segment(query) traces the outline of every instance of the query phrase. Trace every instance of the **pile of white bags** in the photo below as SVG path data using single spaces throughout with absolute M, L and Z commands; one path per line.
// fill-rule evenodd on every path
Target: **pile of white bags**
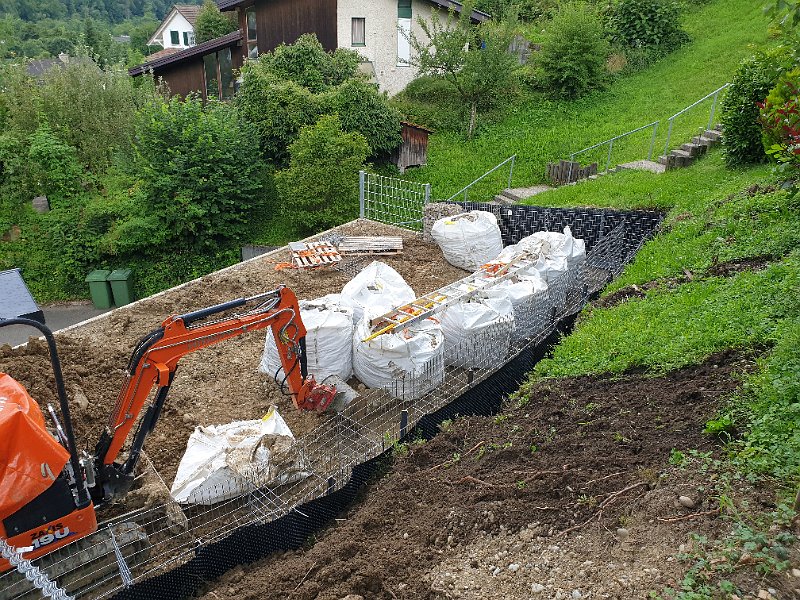
M 286 484 L 308 476 L 296 447 L 293 434 L 274 406 L 263 419 L 212 426 L 197 426 L 188 441 L 186 452 L 182 458 L 171 491 L 172 498 L 178 503 L 209 505 L 238 496 L 256 486 L 270 486 Z
M 443 342 L 442 327 L 436 319 L 425 319 L 407 327 L 383 334 L 368 342 L 362 341 L 371 335 L 370 319 L 382 313 L 372 313 L 368 311 L 364 318 L 358 323 L 353 341 L 353 366 L 356 377 L 368 387 L 386 389 L 392 396 L 404 399 L 417 399 L 432 390 L 444 381 Z
M 353 308 L 353 322 L 358 324 L 367 308 L 375 315 L 380 315 L 415 299 L 415 293 L 398 272 L 384 262 L 376 261 L 365 268 L 343 287 L 341 294 L 341 305 Z
M 441 249 L 446 260 L 454 266 L 470 271 L 476 271 L 484 264 L 496 258 L 503 249 L 501 234 L 496 218 L 492 213 L 484 211 L 471 211 L 471 212 L 442 218 L 436 221 L 432 227 L 431 234 Z
M 299 302 L 301 319 L 307 331 L 306 340 L 306 354 L 308 373 L 321 382 L 333 374 L 346 381 L 352 374 L 352 338 L 354 325 L 352 308 L 341 305 L 341 297 L 335 293 L 313 300 L 304 300 Z M 269 331 L 266 337 L 263 355 L 258 370 L 273 378 L 282 367 L 273 332 Z
M 500 365 L 508 353 L 514 324 L 513 306 L 507 292 L 502 290 L 491 290 L 478 292 L 463 300 L 447 307 L 441 314 L 441 325 L 445 341 L 445 362 L 449 365 L 464 368 L 488 368 Z

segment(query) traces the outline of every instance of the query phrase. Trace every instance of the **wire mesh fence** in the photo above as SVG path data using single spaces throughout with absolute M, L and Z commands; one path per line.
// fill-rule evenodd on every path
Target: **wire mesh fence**
M 562 322 L 582 309 L 588 299 L 621 270 L 661 220 L 655 213 L 616 213 L 612 211 L 543 209 L 534 207 L 505 207 L 499 215 L 505 243 L 512 243 L 534 231 L 569 226 L 587 241 L 586 261 L 548 280 L 548 291 L 538 292 L 514 306 L 513 318 L 502 319 L 455 344 L 446 344 L 444 350 L 417 371 L 398 376 L 386 389 L 368 389 L 337 413 L 326 414 L 322 422 L 283 453 L 279 469 L 251 464 L 237 470 L 229 481 L 208 487 L 192 506 L 173 502 L 166 487 L 149 505 L 112 518 L 94 534 L 34 562 L 70 594 L 91 598 L 188 597 L 203 580 L 213 578 L 237 564 L 254 560 L 273 550 L 296 547 L 342 505 L 365 476 L 365 467 L 394 445 L 408 437 L 416 426 L 427 427 L 432 417 L 441 416 L 476 390 L 499 390 L 495 379 L 516 364 L 524 365 L 515 375 L 517 383 L 531 365 L 530 359 L 554 334 Z M 0 574 L 0 600 L 41 597 L 41 593 L 15 571 Z M 400 199 L 396 207 L 386 206 L 386 216 L 393 220 L 409 207 Z M 155 470 L 147 458 L 143 468 Z M 466 208 L 490 206 L 468 204 Z
M 431 189 L 430 184 L 422 184 L 401 179 L 360 171 L 359 176 L 360 202 L 360 217 L 413 230 L 421 230 L 423 207 L 430 201 Z

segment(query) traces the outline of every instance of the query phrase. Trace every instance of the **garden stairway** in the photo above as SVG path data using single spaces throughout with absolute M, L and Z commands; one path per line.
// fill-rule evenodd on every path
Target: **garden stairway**
M 691 142 L 685 143 L 679 148 L 671 151 L 669 154 L 660 156 L 658 162 L 668 170 L 685 167 L 691 165 L 695 159 L 706 153 L 708 149 L 720 143 L 722 139 L 722 130 L 718 124 L 714 129 L 705 130 L 701 135 L 693 137 Z

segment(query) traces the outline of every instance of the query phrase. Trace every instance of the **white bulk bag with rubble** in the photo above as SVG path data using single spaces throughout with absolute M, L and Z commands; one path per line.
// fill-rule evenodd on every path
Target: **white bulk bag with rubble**
M 353 308 L 341 305 L 340 294 L 331 294 L 314 300 L 303 300 L 299 302 L 300 316 L 307 331 L 306 340 L 306 355 L 308 371 L 318 381 L 323 381 L 331 375 L 335 375 L 346 381 L 352 374 L 352 351 L 351 342 L 353 331 Z M 273 378 L 280 371 L 282 366 L 273 333 L 270 331 L 266 336 L 263 355 L 258 370 Z
M 444 381 L 444 369 L 443 352 L 444 338 L 441 326 L 437 319 L 427 318 L 406 327 L 399 328 L 393 332 L 385 333 L 369 341 L 363 341 L 372 334 L 369 320 L 381 314 L 368 312 L 356 327 L 355 337 L 353 339 L 353 366 L 356 377 L 368 387 L 385 389 L 394 397 L 405 399 L 416 399 L 431 391 Z
M 446 260 L 454 266 L 473 272 L 477 270 L 484 264 L 496 258 L 503 249 L 501 234 L 495 215 L 489 212 L 476 210 L 458 215 L 445 217 L 438 220 L 432 226 L 431 235 L 441 249 Z
M 539 327 L 549 319 L 547 284 L 544 278 L 536 271 L 521 276 L 505 279 L 497 283 L 492 289 L 497 292 L 505 294 L 512 303 L 514 318 L 514 332 L 511 341 L 516 341 L 532 337 L 536 334 Z
M 586 258 L 586 249 L 584 240 L 574 238 L 570 227 L 565 227 L 562 233 L 546 231 L 536 232 L 524 238 L 518 242 L 519 247 L 543 249 L 547 257 L 565 257 L 569 269 L 574 269 L 583 264 Z
M 506 292 L 499 290 L 478 291 L 471 296 L 449 306 L 440 313 L 441 323 L 445 341 L 445 362 L 449 365 L 465 368 L 490 368 L 501 364 L 508 354 L 514 323 L 513 305 Z
M 291 431 L 274 406 L 266 416 L 258 420 L 233 422 L 228 424 L 196 427 L 188 441 L 186 451 L 180 462 L 171 491 L 172 498 L 178 503 L 209 505 L 229 499 L 245 493 L 254 487 L 281 485 L 302 479 L 308 476 Z
M 368 306 L 374 314 L 379 315 L 414 300 L 415 296 L 414 292 L 399 273 L 387 264 L 379 261 L 374 261 L 360 272 L 343 287 L 341 294 L 341 304 L 353 309 L 353 323 L 358 323 L 362 317 Z

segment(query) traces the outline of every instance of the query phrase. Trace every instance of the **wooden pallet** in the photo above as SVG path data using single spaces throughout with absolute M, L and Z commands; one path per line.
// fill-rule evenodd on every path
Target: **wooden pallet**
M 403 241 L 401 237 L 378 236 L 345 236 L 339 242 L 337 246 L 340 253 L 349 255 L 358 254 L 387 255 L 402 254 L 403 246 Z
M 313 268 L 333 265 L 341 261 L 342 257 L 336 247 L 327 242 L 293 242 L 288 245 L 291 253 L 291 262 L 293 267 L 301 269 L 308 268 Z

